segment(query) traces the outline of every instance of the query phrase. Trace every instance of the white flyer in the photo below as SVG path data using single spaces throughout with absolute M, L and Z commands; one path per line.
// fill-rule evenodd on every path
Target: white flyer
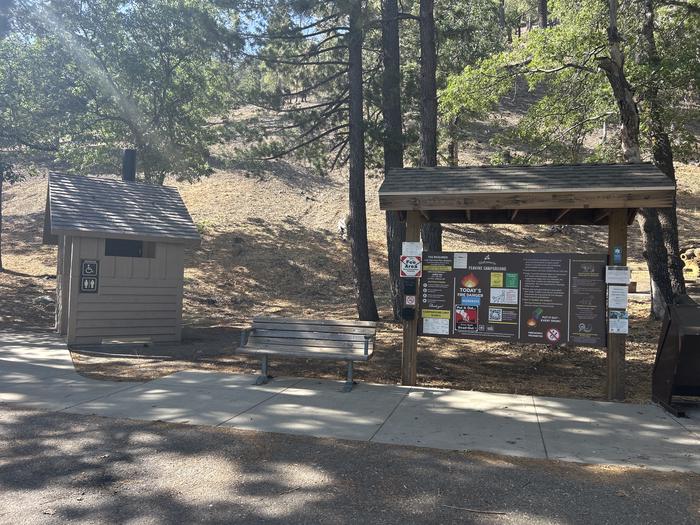
M 629 267 L 625 266 L 606 266 L 606 284 L 621 284 L 628 285 L 630 282 L 630 274 Z
M 609 285 L 608 288 L 608 308 L 613 309 L 619 309 L 626 310 L 628 305 L 628 286 L 624 285 Z
M 449 319 L 429 318 L 423 318 L 423 334 L 449 335 L 449 325 L 450 321 Z
M 402 254 L 400 255 L 407 256 L 422 256 L 423 248 L 423 242 L 402 242 Z
M 466 269 L 467 265 L 468 253 L 454 252 L 453 267 L 456 269 Z
M 490 304 L 503 304 L 518 305 L 518 289 L 502 288 L 491 288 L 490 293 Z

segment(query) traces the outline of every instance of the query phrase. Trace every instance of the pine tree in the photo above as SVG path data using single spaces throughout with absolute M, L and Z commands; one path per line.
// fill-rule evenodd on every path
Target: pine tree
M 360 0 L 352 0 L 348 5 L 323 2 L 312 2 L 299 8 L 282 0 L 267 8 L 265 27 L 259 32 L 247 36 L 257 47 L 249 57 L 258 64 L 259 83 L 253 86 L 249 97 L 260 110 L 254 117 L 237 123 L 234 132 L 253 145 L 242 152 L 247 158 L 267 161 L 288 157 L 312 164 L 313 168 L 323 172 L 347 165 L 349 170 L 349 209 L 348 234 L 350 242 L 358 315 L 361 320 L 378 320 L 378 314 L 373 290 L 368 249 L 365 186 L 366 152 L 365 144 L 364 91 L 368 69 L 376 70 L 376 64 L 369 68 L 363 65 L 363 47 L 367 14 L 365 4 Z
M 381 104 L 384 122 L 383 133 L 383 157 L 385 178 L 391 168 L 402 168 L 404 151 L 401 94 L 400 50 L 399 17 L 398 0 L 382 0 L 382 55 L 383 67 Z M 395 320 L 399 320 L 403 305 L 399 261 L 402 246 L 406 233 L 406 226 L 397 211 L 386 211 L 387 251 L 393 315 Z
M 437 167 L 437 84 L 436 75 L 437 68 L 436 31 L 434 15 L 434 0 L 420 0 L 419 18 L 421 55 L 420 59 L 421 67 L 420 144 L 421 148 L 420 165 L 426 167 Z M 422 226 L 421 234 L 423 239 L 424 247 L 427 251 L 442 251 L 442 228 L 440 223 L 427 223 Z

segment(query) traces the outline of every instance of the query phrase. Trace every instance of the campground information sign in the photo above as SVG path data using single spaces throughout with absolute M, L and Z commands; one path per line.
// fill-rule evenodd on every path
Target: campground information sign
M 605 281 L 606 255 L 521 253 L 423 252 L 420 295 L 421 320 L 418 334 L 425 336 L 487 339 L 516 342 L 553 344 L 571 342 L 587 346 L 604 347 L 606 343 L 606 285 Z

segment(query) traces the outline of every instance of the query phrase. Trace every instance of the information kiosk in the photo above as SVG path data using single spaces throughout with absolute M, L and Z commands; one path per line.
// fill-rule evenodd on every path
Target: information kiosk
M 675 184 L 653 165 L 639 164 L 404 168 L 390 170 L 379 191 L 380 209 L 397 212 L 406 223 L 406 250 L 400 263 L 407 273 L 403 328 L 402 383 L 415 386 L 418 336 L 476 338 L 547 344 L 572 343 L 607 348 L 607 398 L 624 400 L 624 367 L 627 326 L 627 228 L 640 207 L 671 207 L 675 194 Z M 608 226 L 608 254 L 545 254 L 418 252 L 421 226 L 425 222 L 487 224 L 559 224 Z

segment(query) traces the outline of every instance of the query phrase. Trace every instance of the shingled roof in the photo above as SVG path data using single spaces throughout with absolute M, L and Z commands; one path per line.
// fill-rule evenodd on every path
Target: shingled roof
M 195 244 L 200 242 L 200 236 L 176 188 L 133 182 L 125 182 L 111 179 L 50 173 L 45 220 L 45 242 L 51 242 L 56 235 L 64 235 L 88 237 L 104 237 Z
M 651 163 L 634 164 L 592 164 L 570 165 L 437 167 L 390 169 L 379 191 L 380 209 L 401 211 L 418 210 L 429 220 L 454 222 L 468 212 L 463 222 L 505 222 L 538 223 L 569 221 L 573 224 L 603 224 L 606 214 L 594 211 L 621 208 L 632 210 L 641 207 L 670 207 L 675 193 L 675 183 Z

